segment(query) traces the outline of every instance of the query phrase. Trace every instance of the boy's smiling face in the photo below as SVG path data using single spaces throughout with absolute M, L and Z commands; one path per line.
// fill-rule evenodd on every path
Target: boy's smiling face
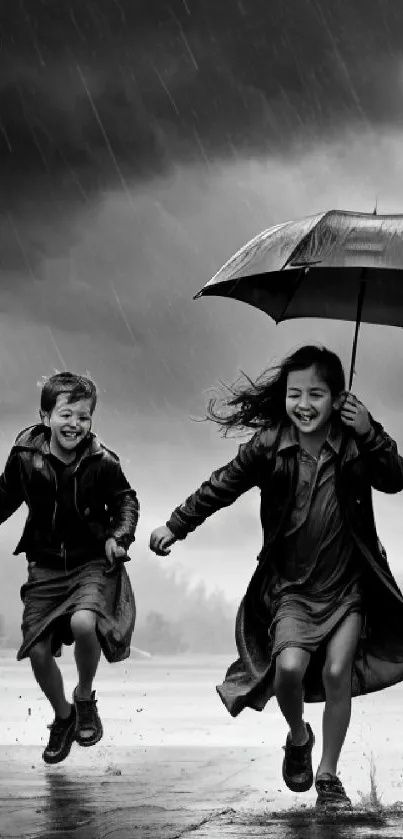
M 76 448 L 91 430 L 92 420 L 92 399 L 82 399 L 69 403 L 69 393 L 63 393 L 58 395 L 55 406 L 50 414 L 42 414 L 42 421 L 51 429 L 51 439 L 50 446 L 52 452 L 63 460 L 70 460 L 74 459 Z

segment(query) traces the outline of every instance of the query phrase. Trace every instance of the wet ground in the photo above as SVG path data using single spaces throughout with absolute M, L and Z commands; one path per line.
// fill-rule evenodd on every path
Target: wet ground
M 52 839 L 58 837 L 81 839 L 166 839 L 208 837 L 269 837 L 275 839 L 336 839 L 372 837 L 403 839 L 402 771 L 403 754 L 397 734 L 403 722 L 402 688 L 357 701 L 341 765 L 342 779 L 354 803 L 353 813 L 329 817 L 316 811 L 314 790 L 299 797 L 289 792 L 281 780 L 282 745 L 285 729 L 274 703 L 264 714 L 246 713 L 234 721 L 226 714 L 213 690 L 222 673 L 223 662 L 166 661 L 129 662 L 127 666 L 101 668 L 97 686 L 105 736 L 95 748 L 83 749 L 75 744 L 67 761 L 55 767 L 47 767 L 40 758 L 51 716 L 26 666 L 5 659 L 0 662 L 0 839 Z M 320 739 L 321 706 L 309 706 L 309 717 Z M 62 663 L 70 687 L 74 687 L 74 670 L 69 658 Z
M 206 837 L 269 837 L 273 839 L 343 839 L 347 837 L 386 837 L 400 839 L 403 835 L 403 811 L 393 807 L 361 809 L 357 804 L 353 813 L 335 816 L 320 814 L 312 807 L 305 807 L 285 792 L 281 808 L 276 794 L 271 800 L 270 791 L 261 795 L 258 780 L 264 772 L 265 757 L 261 749 L 244 749 L 151 747 L 145 751 L 137 749 L 115 752 L 114 761 L 107 765 L 101 754 L 98 767 L 93 765 L 89 773 L 84 759 L 78 764 L 50 768 L 30 763 L 33 750 L 19 747 L 13 760 L 1 758 L 0 836 L 5 838 L 48 839 L 59 836 L 68 839 L 139 839 L 143 837 L 170 839 Z

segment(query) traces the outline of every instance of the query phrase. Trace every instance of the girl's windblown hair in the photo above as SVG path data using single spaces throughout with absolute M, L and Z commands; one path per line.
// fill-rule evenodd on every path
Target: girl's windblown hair
M 221 426 L 225 436 L 232 429 L 246 429 L 273 428 L 282 423 L 286 418 L 285 404 L 288 374 L 293 371 L 303 370 L 313 366 L 329 387 L 331 394 L 335 397 L 345 390 L 345 375 L 341 361 L 336 354 L 324 347 L 312 345 L 306 345 L 293 352 L 280 363 L 265 371 L 254 381 L 244 373 L 243 380 L 226 387 L 230 395 L 225 399 L 211 398 L 208 404 L 207 417 Z M 216 409 L 220 401 L 224 411 Z

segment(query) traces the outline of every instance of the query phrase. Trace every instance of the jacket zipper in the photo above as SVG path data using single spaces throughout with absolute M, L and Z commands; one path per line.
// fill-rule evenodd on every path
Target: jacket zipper
M 58 502 L 57 504 L 58 486 L 57 475 L 55 470 L 51 467 L 54 474 L 55 482 L 55 497 L 54 510 L 52 520 L 52 528 L 54 533 L 56 531 L 55 526 L 56 521 L 56 517 Z
M 85 521 L 85 520 L 81 514 L 79 509 L 77 495 L 77 474 L 78 466 L 73 474 L 73 492 L 74 504 L 75 510 L 78 516 L 81 521 Z
M 64 569 L 66 575 L 67 573 L 67 564 L 66 551 L 64 542 L 62 542 L 61 545 L 61 554 L 64 560 Z
M 56 517 L 58 505 L 57 496 L 58 498 L 58 485 L 57 474 L 55 470 L 54 470 L 56 498 L 54 506 L 54 510 L 52 520 L 52 528 L 54 533 L 56 533 L 56 529 L 55 527 L 56 521 Z M 67 575 L 66 551 L 64 542 L 61 542 L 60 551 L 61 558 L 64 560 L 64 570 Z

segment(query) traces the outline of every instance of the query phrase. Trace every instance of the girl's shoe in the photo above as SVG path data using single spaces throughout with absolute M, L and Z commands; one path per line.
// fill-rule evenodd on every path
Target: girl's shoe
M 76 712 L 73 705 L 70 715 L 67 719 L 56 718 L 52 724 L 48 726 L 50 731 L 49 742 L 45 748 L 42 756 L 44 761 L 49 764 L 55 764 L 64 760 L 70 752 L 72 744 L 75 740 L 76 718 Z
M 72 694 L 77 716 L 75 735 L 75 739 L 80 746 L 87 747 L 92 746 L 99 742 L 103 735 L 103 729 L 101 721 L 97 711 L 95 696 L 95 691 L 92 692 L 91 699 L 79 699 L 76 694 L 77 687 Z
M 301 746 L 295 745 L 292 742 L 290 732 L 287 736 L 286 744 L 284 748 L 285 752 L 282 769 L 282 773 L 284 781 L 289 789 L 294 792 L 303 792 L 307 791 L 312 787 L 313 781 L 312 758 L 312 751 L 315 740 L 311 726 L 307 722 L 306 727 L 308 735 L 308 739 L 307 743 Z
M 339 778 L 329 773 L 325 773 L 316 777 L 315 784 L 316 790 L 318 794 L 316 805 L 318 808 L 338 810 L 352 810 L 352 804 L 350 799 L 349 799 Z

